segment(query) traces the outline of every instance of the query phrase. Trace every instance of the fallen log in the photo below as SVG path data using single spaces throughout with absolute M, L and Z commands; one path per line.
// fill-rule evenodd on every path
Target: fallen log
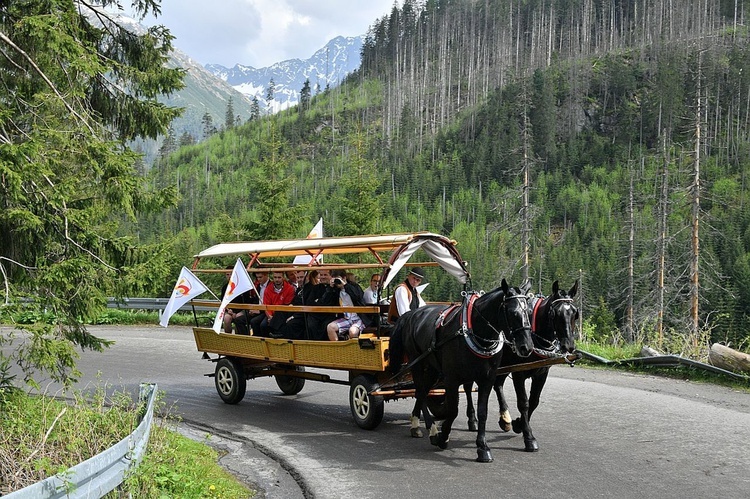
M 658 351 L 651 347 L 644 345 L 642 348 L 640 353 L 642 357 L 655 357 L 663 355 L 662 353 Z
M 728 370 L 738 372 L 750 372 L 750 355 L 730 348 L 715 342 L 710 348 L 709 353 L 709 362 L 713 365 Z

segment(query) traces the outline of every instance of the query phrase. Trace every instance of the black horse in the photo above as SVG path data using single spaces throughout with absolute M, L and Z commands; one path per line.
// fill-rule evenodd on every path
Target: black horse
M 416 402 L 411 415 L 412 436 L 421 436 L 419 429 L 419 415 L 423 414 L 426 427 L 430 430 L 430 442 L 444 450 L 447 446 L 452 424 L 458 413 L 459 387 L 466 383 L 476 382 L 479 388 L 478 414 L 479 418 L 479 429 L 476 441 L 479 462 L 492 462 L 492 457 L 485 438 L 488 399 L 493 387 L 502 352 L 509 348 L 503 348 L 506 341 L 520 358 L 529 356 L 533 348 L 526 295 L 524 290 L 510 287 L 504 278 L 500 287 L 486 294 L 467 293 L 462 305 L 449 307 L 435 305 L 422 307 L 401 316 L 392 335 L 401 337 L 395 344 L 401 344 L 409 359 L 416 393 Z M 445 387 L 445 419 L 439 432 L 425 404 L 429 391 L 441 379 Z M 404 352 L 391 350 L 390 365 L 400 366 Z
M 541 359 L 553 356 L 571 353 L 575 350 L 575 324 L 579 313 L 572 302 L 577 293 L 578 281 L 566 292 L 560 289 L 557 280 L 552 285 L 552 293 L 549 297 L 533 299 L 530 308 L 534 347 L 533 357 Z M 508 373 L 498 375 L 494 386 L 500 406 L 500 416 L 499 425 L 503 431 L 508 431 L 512 428 L 515 433 L 523 433 L 526 452 L 537 452 L 539 448 L 529 423 L 532 414 L 540 402 L 540 396 L 546 382 L 550 366 L 535 369 L 514 372 L 512 376 L 520 416 L 511 422 L 508 406 L 503 393 L 503 385 Z M 530 361 L 504 349 L 500 366 L 510 366 Z M 531 378 L 530 391 L 527 397 L 525 381 Z

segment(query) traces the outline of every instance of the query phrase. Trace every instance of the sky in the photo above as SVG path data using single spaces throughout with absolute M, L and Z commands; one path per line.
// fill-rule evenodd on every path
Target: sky
M 148 26 L 159 24 L 166 26 L 175 37 L 173 45 L 202 65 L 214 63 L 227 67 L 232 67 L 237 64 L 259 68 L 293 58 L 306 59 L 336 36 L 352 36 L 363 35 L 376 20 L 390 13 L 395 0 L 161 0 L 161 15 L 157 18 L 149 17 L 140 22 Z M 402 5 L 402 0 L 397 0 L 397 5 Z

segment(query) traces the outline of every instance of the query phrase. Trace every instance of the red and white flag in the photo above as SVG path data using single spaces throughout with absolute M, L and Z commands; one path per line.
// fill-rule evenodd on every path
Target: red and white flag
M 209 289 L 188 269 L 183 267 L 169 300 L 162 314 L 160 325 L 166 328 L 170 317 L 186 303 Z
M 318 222 L 313 228 L 309 234 L 308 233 L 307 239 L 322 238 L 323 236 L 323 221 L 321 216 Z M 293 264 L 309 264 L 313 258 L 310 255 L 297 255 L 294 259 Z M 322 263 L 323 256 L 319 255 L 316 260 L 317 262 Z
M 224 312 L 229 303 L 245 292 L 255 288 L 242 261 L 238 258 L 233 270 L 228 284 L 213 325 L 213 329 L 216 333 L 220 333 Z

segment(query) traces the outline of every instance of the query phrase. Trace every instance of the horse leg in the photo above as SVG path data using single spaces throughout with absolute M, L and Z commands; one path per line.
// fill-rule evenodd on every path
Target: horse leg
M 531 431 L 528 420 L 528 413 L 529 403 L 526 392 L 525 385 L 525 377 L 520 375 L 517 372 L 513 379 L 514 386 L 517 399 L 517 407 L 521 416 L 512 422 L 512 428 L 515 433 L 523 433 L 525 447 L 525 451 L 530 452 L 536 452 L 538 449 L 538 445 Z
M 423 434 L 420 428 L 420 421 L 419 416 L 422 411 L 423 413 L 423 408 L 422 408 L 419 400 L 417 400 L 410 416 L 410 422 L 411 424 L 410 429 L 410 433 L 413 438 L 422 438 Z
M 494 385 L 494 389 L 496 393 L 499 405 L 499 418 L 498 423 L 501 431 L 506 432 L 511 431 L 511 418 L 507 401 L 504 395 L 503 386 L 508 374 L 502 374 L 497 377 Z
M 488 412 L 488 403 L 490 394 L 492 390 L 492 385 L 488 379 L 478 384 L 479 389 L 478 392 L 478 432 L 476 440 L 477 452 L 477 462 L 489 463 L 493 461 L 491 453 L 486 441 L 486 424 Z
M 410 416 L 410 433 L 413 438 L 422 438 L 423 434 L 421 430 L 419 421 L 420 415 L 426 412 L 424 409 L 428 390 L 424 389 L 426 381 L 422 372 L 415 368 L 412 372 L 414 385 L 415 385 L 415 397 L 416 399 L 414 407 Z M 425 420 L 425 424 L 427 425 L 427 420 Z M 425 427 L 429 429 L 429 425 Z
M 436 438 L 436 445 L 443 450 L 447 448 L 450 436 L 452 425 L 458 414 L 458 385 L 453 384 L 449 385 L 446 384 L 446 406 L 447 408 L 446 417 L 442 424 L 441 429 Z
M 467 405 L 466 412 L 468 427 L 469 431 L 477 431 L 477 420 L 473 403 L 472 396 L 473 382 L 468 382 L 463 385 L 464 391 L 466 395 Z
M 422 409 L 425 423 L 425 427 L 427 428 L 431 445 L 438 445 L 438 438 L 439 432 L 436 421 L 433 418 L 426 405 Z
M 544 387 L 545 386 L 549 370 L 544 368 L 543 372 L 540 372 L 532 377 L 529 399 L 529 408 L 528 415 L 529 423 L 533 413 L 540 403 L 540 396 Z

